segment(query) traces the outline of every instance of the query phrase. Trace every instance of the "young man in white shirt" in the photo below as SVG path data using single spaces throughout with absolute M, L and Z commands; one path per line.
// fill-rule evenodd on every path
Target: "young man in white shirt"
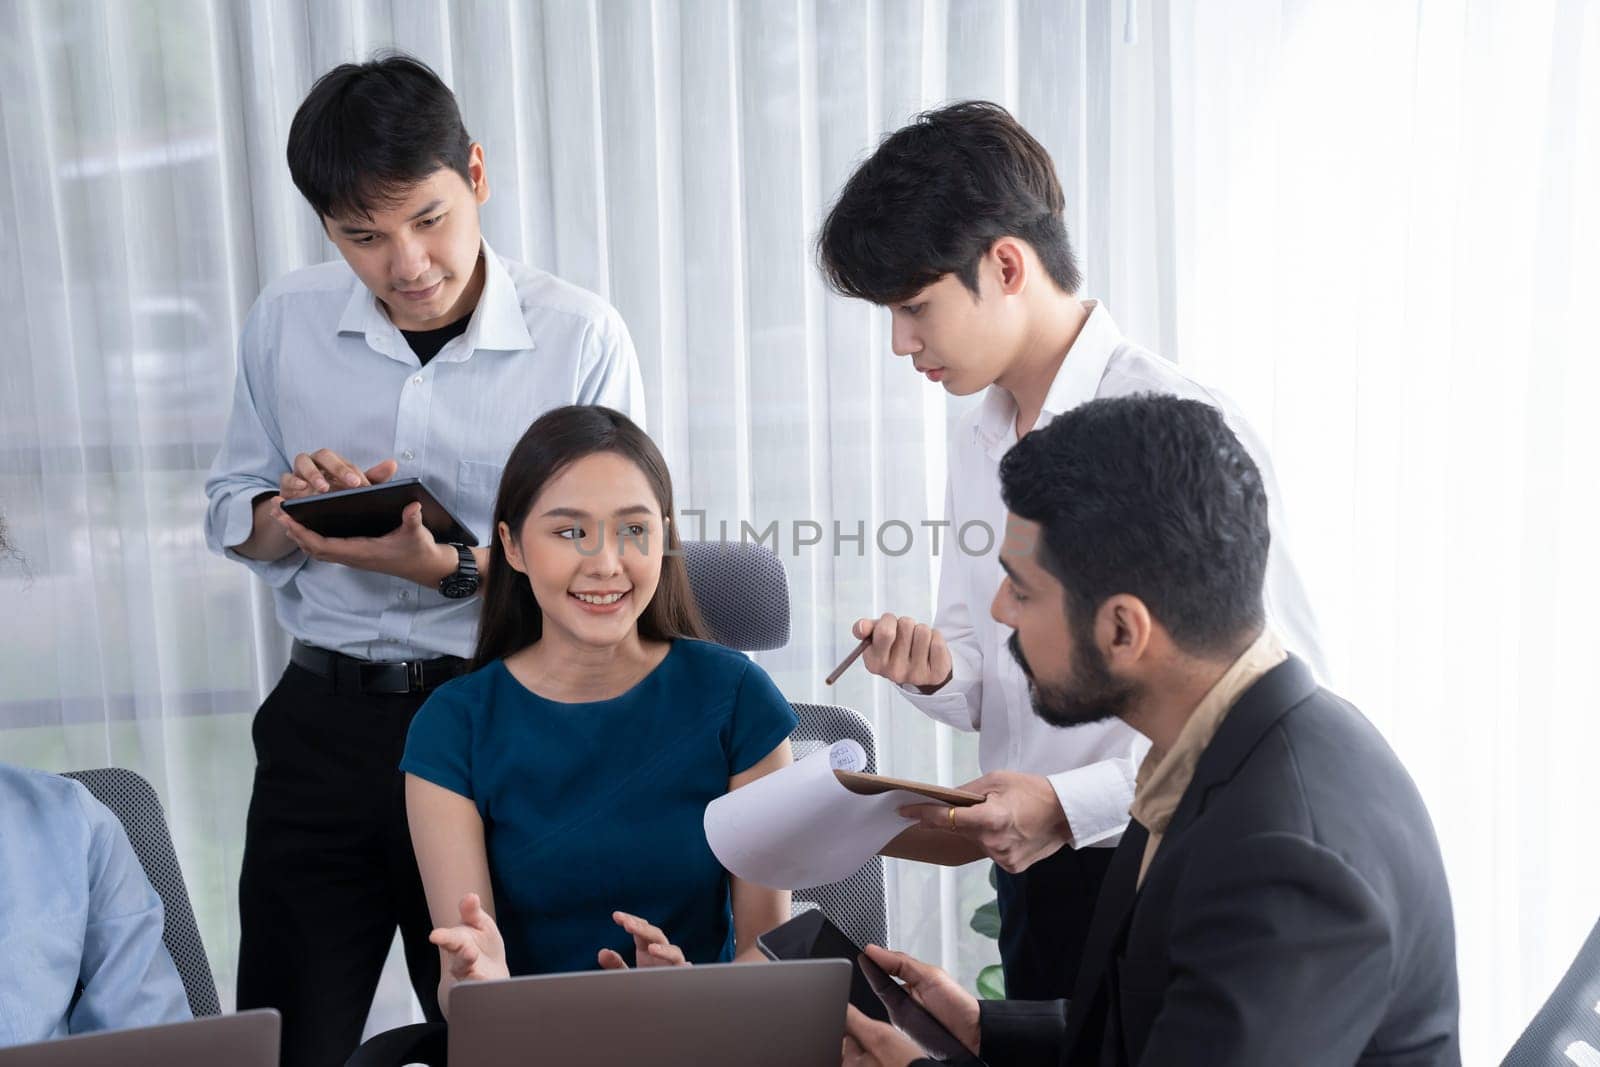
M 1004 108 L 976 100 L 932 110 L 889 136 L 846 182 L 817 241 L 822 268 L 835 290 L 890 309 L 893 351 L 954 396 L 986 392 L 981 404 L 962 418 L 949 445 L 945 516 L 953 530 L 978 521 L 995 534 L 989 552 L 968 555 L 955 537 L 941 560 L 938 606 L 932 626 L 893 613 L 855 623 L 855 636 L 874 641 L 863 660 L 869 670 L 898 684 L 907 700 L 938 721 L 980 734 L 980 778 L 966 787 L 990 796 L 987 803 L 957 812 L 950 828 L 974 838 L 999 867 L 1000 946 L 1008 997 L 1047 1000 L 1069 996 L 1100 883 L 1126 822 L 1145 740 L 1119 720 L 1056 731 L 1032 715 L 1027 680 L 1005 647 L 1011 631 L 991 618 L 986 608 L 1002 577 L 998 556 L 1006 526 L 998 473 L 1000 458 L 1020 437 L 1090 399 L 1151 391 L 1197 399 L 1220 409 L 1260 466 L 1267 484 L 1274 538 L 1267 571 L 1267 611 L 1291 650 L 1322 667 L 1314 617 L 1284 544 L 1281 500 L 1264 446 L 1229 402 L 1166 360 L 1125 340 L 1103 304 L 1078 298 L 1081 280 L 1063 220 L 1064 197 L 1048 153 Z
M 255 719 L 256 772 L 241 871 L 238 1006 L 280 1009 L 286 1064 L 342 1064 L 356 1045 L 397 924 L 415 991 L 429 1019 L 438 1020 L 439 956 L 407 829 L 399 762 L 411 718 L 433 687 L 461 672 L 473 646 L 494 501 L 504 460 L 529 424 L 547 409 L 572 403 L 605 404 L 643 421 L 643 390 L 632 343 L 617 312 L 594 294 L 494 254 L 480 233 L 479 208 L 490 195 L 482 147 L 470 140 L 451 91 L 423 63 L 396 54 L 377 61 L 339 66 L 319 79 L 293 118 L 288 145 L 289 170 L 343 259 L 294 272 L 263 291 L 245 322 L 229 431 L 208 479 L 207 538 L 212 549 L 243 563 L 272 587 L 278 620 L 295 639 L 290 665 Z M 321 538 L 285 514 L 281 501 L 391 479 L 417 476 L 479 540 L 480 547 L 436 544 L 411 504 L 383 538 Z

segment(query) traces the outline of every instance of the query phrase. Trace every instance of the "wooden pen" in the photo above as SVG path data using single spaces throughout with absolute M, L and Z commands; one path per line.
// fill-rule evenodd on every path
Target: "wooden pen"
M 872 639 L 870 636 L 861 640 L 854 649 L 825 679 L 825 684 L 832 686 L 843 673 L 855 662 L 872 643 Z

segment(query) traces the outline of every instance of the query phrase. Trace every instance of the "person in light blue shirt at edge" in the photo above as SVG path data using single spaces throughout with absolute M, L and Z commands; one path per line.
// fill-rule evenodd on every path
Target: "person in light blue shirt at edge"
M 163 942 L 164 910 L 116 817 L 79 782 L 50 773 L 0 764 L 0 985 L 0 1047 L 44 1041 L 86 1032 L 163 1024 L 192 1018 L 181 979 Z
M 704 839 L 703 812 L 712 799 L 790 763 L 791 708 L 761 667 L 737 652 L 705 641 L 674 527 L 670 474 L 654 443 L 625 416 L 609 408 L 573 406 L 554 410 L 534 422 L 508 459 L 495 508 L 493 553 L 473 672 L 441 685 L 412 720 L 403 762 L 410 829 L 441 953 L 440 1003 L 448 1010 L 448 991 L 456 981 L 587 969 L 760 959 L 754 938 L 789 918 L 789 893 L 743 882 L 721 867 Z

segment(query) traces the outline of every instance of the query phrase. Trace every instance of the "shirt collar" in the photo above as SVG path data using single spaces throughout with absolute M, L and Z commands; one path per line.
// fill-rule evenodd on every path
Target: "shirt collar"
M 1126 340 L 1104 305 L 1097 300 L 1086 300 L 1083 305 L 1089 313 L 1061 365 L 1047 393 L 1038 425 L 1043 424 L 1095 397 L 1111 357 Z M 998 386 L 992 386 L 985 392 L 973 429 L 976 443 L 989 450 L 1009 446 L 1014 440 L 1016 404 L 1009 392 Z
M 1262 633 L 1229 668 L 1200 701 L 1169 751 L 1157 758 L 1153 751 L 1142 763 L 1136 776 L 1135 795 L 1129 813 L 1155 837 L 1164 834 L 1184 794 L 1190 785 L 1201 756 L 1216 734 L 1233 705 L 1260 678 L 1287 658 L 1287 654 L 1271 628 L 1264 627 Z
M 482 254 L 486 264 L 485 286 L 468 332 L 471 350 L 517 351 L 535 347 L 514 283 L 498 256 L 483 239 Z M 476 338 L 471 337 L 474 329 L 478 330 Z
M 499 257 L 491 249 L 486 239 L 480 238 L 480 254 L 485 264 L 485 283 L 467 329 L 461 359 L 467 359 L 477 350 L 516 351 L 534 347 L 514 284 Z M 335 332 L 364 334 L 373 347 L 395 359 L 405 361 L 409 348 L 371 290 L 357 277 L 352 279 L 352 290 Z
M 359 333 L 368 335 L 369 339 L 393 330 L 393 325 L 381 309 L 375 296 L 359 277 L 352 272 L 350 295 L 336 327 L 336 334 Z

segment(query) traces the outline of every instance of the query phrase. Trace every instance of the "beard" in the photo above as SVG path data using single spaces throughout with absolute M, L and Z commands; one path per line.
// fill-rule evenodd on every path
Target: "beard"
M 1105 659 L 1085 628 L 1074 637 L 1073 666 L 1067 683 L 1059 685 L 1041 683 L 1034 674 L 1023 653 L 1016 632 L 1007 640 L 1008 648 L 1030 683 L 1030 695 L 1034 712 L 1049 725 L 1060 728 L 1090 724 L 1123 715 L 1131 703 L 1136 688 L 1132 683 L 1118 681 L 1111 674 Z

